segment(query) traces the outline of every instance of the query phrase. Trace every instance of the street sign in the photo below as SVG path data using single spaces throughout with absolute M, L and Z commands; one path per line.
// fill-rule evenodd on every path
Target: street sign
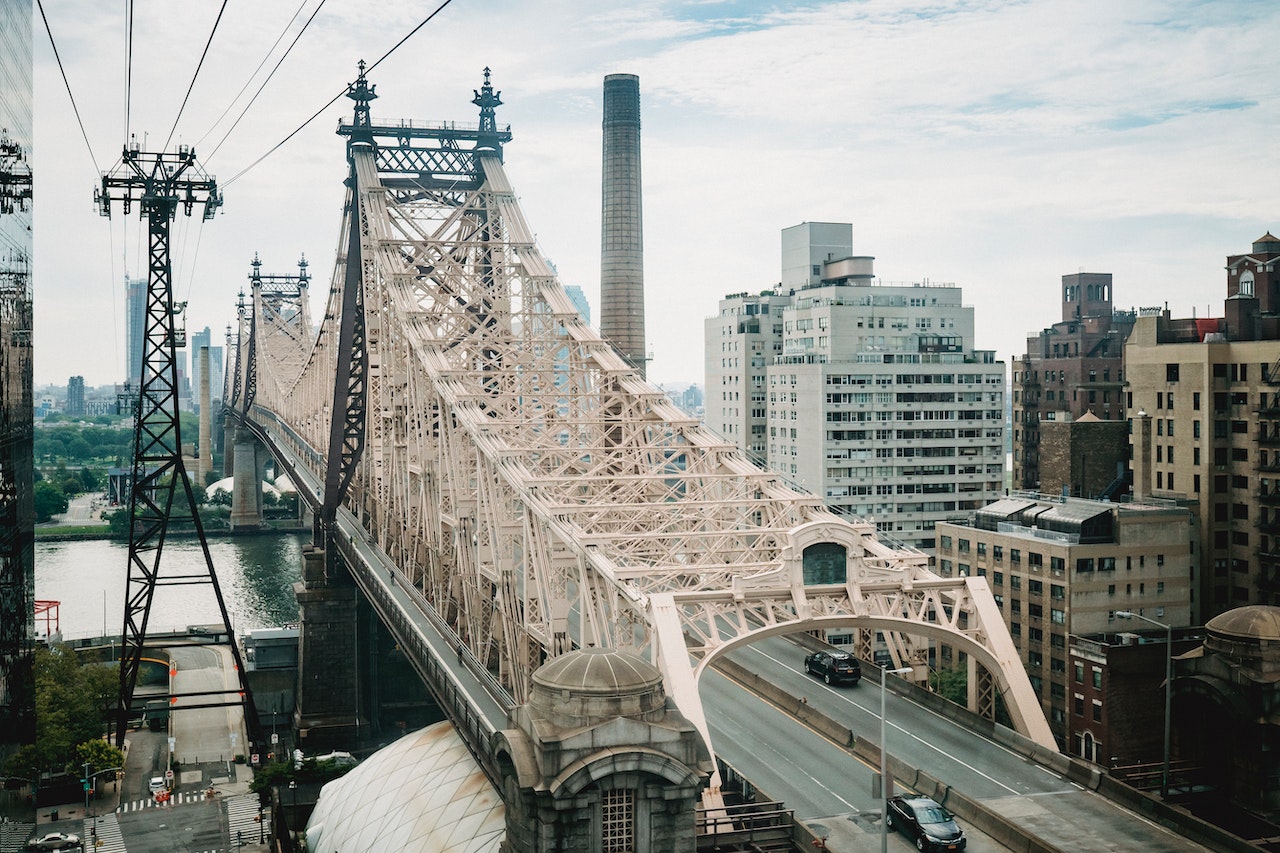
M 279 742 L 279 738 L 278 734 L 273 732 L 271 735 L 271 741 L 272 745 L 277 745 Z
M 165 778 L 168 780 L 172 780 L 174 777 L 174 772 L 170 769 L 165 770 Z
M 251 756 L 251 765 L 255 766 L 259 765 L 260 761 L 259 753 L 253 753 Z

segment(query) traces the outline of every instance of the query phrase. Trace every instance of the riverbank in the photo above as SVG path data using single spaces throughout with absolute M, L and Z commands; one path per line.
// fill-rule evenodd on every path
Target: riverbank
M 58 526 L 36 527 L 34 539 L 38 542 L 53 542 L 102 540 L 127 541 L 127 537 L 114 535 L 107 525 L 87 526 Z M 281 534 L 304 534 L 312 531 L 308 525 L 300 525 L 295 519 L 279 520 L 269 519 L 264 522 L 264 526 L 258 529 L 232 531 L 228 528 L 206 526 L 204 531 L 207 538 L 236 538 L 252 536 L 275 536 Z M 175 526 L 168 530 L 167 536 L 171 538 L 192 538 L 196 535 L 193 528 L 184 529 Z

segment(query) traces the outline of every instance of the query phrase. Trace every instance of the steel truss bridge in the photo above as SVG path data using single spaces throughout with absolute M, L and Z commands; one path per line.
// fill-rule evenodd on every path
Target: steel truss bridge
M 335 513 L 344 506 L 517 704 L 529 698 L 533 671 L 546 660 L 579 646 L 615 647 L 639 653 L 660 668 L 669 694 L 711 745 L 697 680 L 717 655 L 766 635 L 840 627 L 853 630 L 859 655 L 868 660 L 880 631 L 897 668 L 920 662 L 932 642 L 967 654 L 970 709 L 992 719 L 1000 695 L 1017 730 L 1052 750 L 1055 742 L 984 577 L 941 578 L 928 571 L 926 555 L 879 542 L 872 524 L 834 514 L 815 496 L 797 491 L 674 406 L 662 391 L 645 381 L 579 315 L 535 242 L 504 166 L 502 144 L 511 138 L 493 119 L 499 100 L 488 79 L 476 95 L 480 125 L 372 120 L 368 104 L 376 95 L 362 70 L 351 90 L 355 118 L 341 123 L 350 169 L 336 260 L 323 317 L 313 330 L 304 288 L 255 283 L 231 342 L 237 353 L 224 398 L 233 414 L 272 441 L 323 488 L 315 497 L 317 538 L 332 544 Z

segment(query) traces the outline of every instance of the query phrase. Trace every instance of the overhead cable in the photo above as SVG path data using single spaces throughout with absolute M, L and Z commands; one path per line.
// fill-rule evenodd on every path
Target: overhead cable
M 205 159 L 206 164 L 225 142 L 279 68 L 327 0 L 321 0 L 280 58 L 249 101 L 237 117 L 235 121 L 210 153 Z
M 41 1 L 37 0 L 37 4 L 56 60 L 75 115 L 95 169 L 95 174 L 100 175 L 102 171 L 98 166 L 73 94 L 55 41 Z
M 195 142 L 193 147 L 201 147 L 203 142 L 226 117 L 234 105 L 241 98 L 272 55 L 290 28 L 297 19 L 308 0 L 303 0 L 298 8 L 282 30 L 273 44 L 263 57 L 259 64 L 249 76 L 236 96 L 227 104 L 222 113 L 213 123 L 208 130 Z
M 223 1 L 210 33 L 200 59 L 180 108 L 167 138 L 160 151 L 167 150 L 177 128 L 178 124 L 187 104 L 217 29 L 227 4 L 227 0 Z
M 347 93 L 349 86 L 339 92 L 294 130 L 248 166 L 234 175 L 223 184 L 224 188 L 233 183 L 265 160 L 288 142 Z M 441 4 L 412 30 L 376 61 L 366 69 L 366 73 L 373 70 L 433 19 L 450 4 L 453 0 L 444 0 Z

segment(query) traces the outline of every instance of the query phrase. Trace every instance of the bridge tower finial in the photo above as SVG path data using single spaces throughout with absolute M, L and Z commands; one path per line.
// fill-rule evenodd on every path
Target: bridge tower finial
M 372 145 L 374 141 L 371 129 L 370 108 L 370 102 L 378 97 L 376 93 L 376 87 L 368 84 L 365 74 L 366 64 L 361 59 L 358 63 L 358 76 L 355 83 L 349 84 L 346 96 L 355 102 L 352 130 L 350 137 L 352 143 L 363 143 Z
M 299 270 L 299 286 L 303 287 L 307 286 L 309 279 L 309 275 L 307 271 L 308 267 L 308 262 L 305 257 L 305 253 L 302 253 L 298 264 Z
M 480 90 L 473 90 L 474 94 L 472 103 L 480 108 L 479 136 L 476 146 L 477 150 L 488 150 L 501 151 L 501 146 L 497 131 L 495 109 L 503 104 L 500 91 L 495 92 L 490 80 L 491 72 L 490 67 L 484 67 L 484 82 Z
M 258 252 L 255 251 L 254 257 L 251 263 L 252 271 L 250 275 L 250 281 L 256 284 L 261 282 L 260 271 L 261 263 Z

